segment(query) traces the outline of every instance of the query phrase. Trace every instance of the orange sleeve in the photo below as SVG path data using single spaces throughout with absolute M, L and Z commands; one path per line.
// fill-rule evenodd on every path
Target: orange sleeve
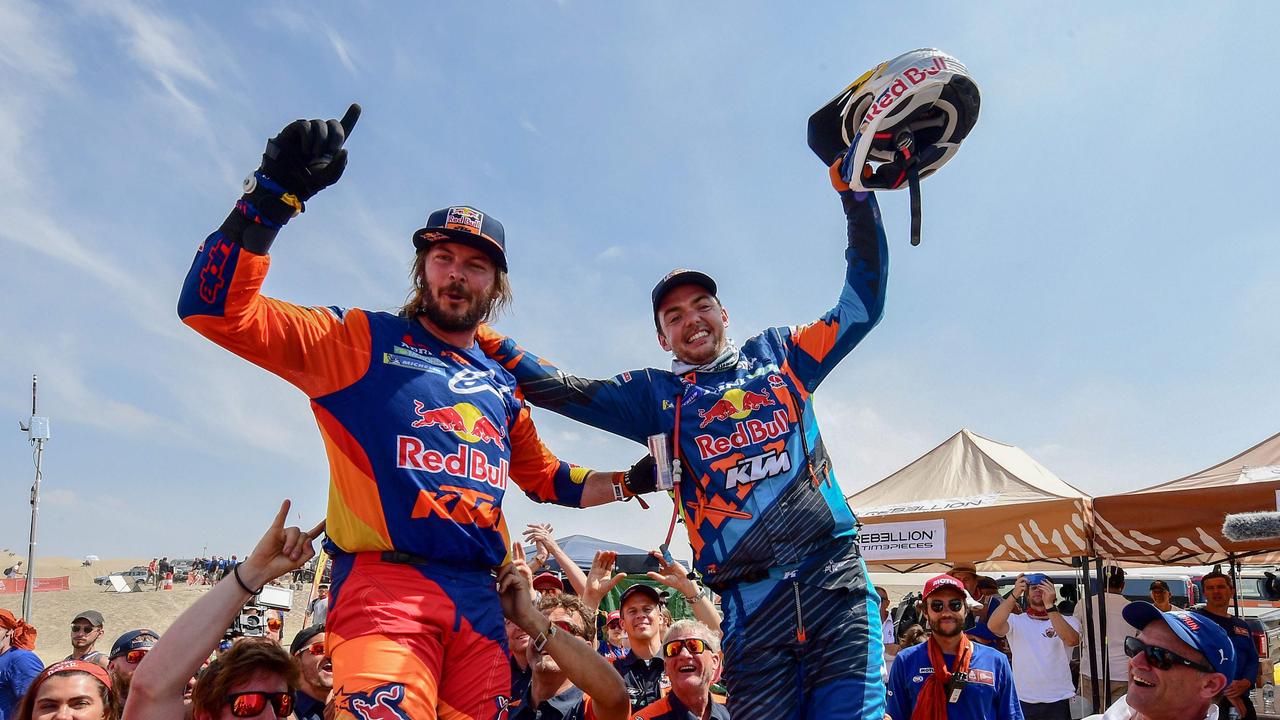
M 509 431 L 511 446 L 511 459 L 510 476 L 525 493 L 538 502 L 547 502 L 573 507 L 580 507 L 584 485 L 589 469 L 571 465 L 557 458 L 540 439 L 530 414 L 529 407 L 522 402 Z

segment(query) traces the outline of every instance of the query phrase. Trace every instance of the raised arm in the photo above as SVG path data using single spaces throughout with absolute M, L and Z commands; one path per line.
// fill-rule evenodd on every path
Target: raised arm
M 532 524 L 527 526 L 524 534 L 526 542 L 532 542 L 542 551 L 554 558 L 574 589 L 575 594 L 582 598 L 587 577 L 555 540 L 551 526 L 547 524 L 540 525 Z
M 1027 592 L 1027 582 L 1024 575 L 1019 575 L 1010 594 L 992 611 L 987 623 L 988 629 L 994 634 L 1004 638 L 1009 631 L 1009 617 L 1013 610 L 1018 598 L 1022 597 Z
M 659 561 L 659 571 L 648 571 L 647 576 L 681 594 L 696 618 L 718 634 L 722 633 L 720 616 L 709 597 L 701 594 L 697 582 L 690 577 L 687 569 L 677 561 L 668 561 L 658 552 L 652 550 L 649 554 Z
M 316 555 L 311 541 L 323 531 L 323 521 L 309 532 L 284 525 L 291 503 L 285 500 L 274 521 L 248 558 L 195 603 L 180 615 L 139 666 L 133 677 L 124 720 L 183 717 L 183 692 L 189 679 L 200 669 L 251 595 L 250 589 L 259 589 L 267 582 L 299 568 Z
M 198 250 L 182 288 L 177 310 L 184 323 L 215 343 L 289 381 L 312 397 L 331 393 L 359 379 L 368 366 L 369 327 L 362 312 L 347 313 L 337 308 L 306 308 L 266 297 L 260 294 L 270 263 L 267 253 L 281 227 L 304 208 L 304 202 L 339 179 L 346 165 L 346 150 L 341 148 L 359 113 L 356 105 L 342 121 L 294 121 L 268 143 L 261 167 L 246 181 L 246 190 L 220 228 L 207 237 Z
M 846 276 L 836 305 L 816 322 L 792 328 L 790 333 L 788 358 L 791 370 L 809 392 L 813 391 L 833 368 L 866 336 L 882 317 L 885 298 L 888 256 L 886 238 L 877 203 L 872 193 L 854 193 L 839 177 L 836 169 L 832 170 L 831 179 L 839 194 L 847 221 Z

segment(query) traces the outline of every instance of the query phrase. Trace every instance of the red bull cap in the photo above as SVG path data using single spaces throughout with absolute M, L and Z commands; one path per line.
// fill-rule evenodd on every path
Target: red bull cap
M 503 225 L 494 218 L 470 206 L 450 206 L 431 213 L 423 227 L 413 234 L 414 247 L 422 251 L 435 242 L 456 242 L 476 248 L 488 254 L 503 272 L 508 270 L 505 252 L 505 235 Z
M 670 290 L 680 285 L 693 284 L 704 288 L 714 297 L 717 293 L 717 286 L 715 281 L 708 275 L 699 271 L 689 269 L 679 268 L 673 270 L 663 277 L 653 289 L 651 295 L 652 305 L 656 324 L 658 310 L 662 299 Z

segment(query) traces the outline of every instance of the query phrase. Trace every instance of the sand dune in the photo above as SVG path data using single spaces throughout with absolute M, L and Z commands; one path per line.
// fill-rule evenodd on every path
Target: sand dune
M 89 608 L 103 613 L 105 624 L 104 636 L 95 646 L 106 653 L 115 639 L 128 630 L 145 627 L 163 633 L 184 610 L 202 596 L 209 588 L 176 584 L 173 591 L 154 591 L 150 589 L 137 593 L 116 593 L 93 584 L 94 578 L 149 563 L 151 558 L 109 558 L 84 568 L 81 558 L 38 557 L 36 570 L 39 577 L 69 576 L 70 590 L 34 593 L 32 601 L 32 623 L 38 631 L 36 652 L 46 664 L 61 659 L 70 653 L 70 624 L 75 615 Z M 294 592 L 294 611 L 287 615 L 284 636 L 287 643 L 301 627 L 308 587 Z M 22 594 L 0 594 L 0 607 L 20 614 Z M 0 569 L 10 566 L 23 557 L 0 552 Z

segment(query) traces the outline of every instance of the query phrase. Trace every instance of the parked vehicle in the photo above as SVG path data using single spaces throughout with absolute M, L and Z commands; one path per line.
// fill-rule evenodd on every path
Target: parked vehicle
M 119 575 L 123 577 L 126 583 L 131 586 L 137 583 L 146 581 L 149 574 L 147 566 L 135 566 L 126 571 L 111 573 L 113 575 Z M 95 583 L 99 585 L 106 586 L 110 586 L 109 575 L 95 578 Z

